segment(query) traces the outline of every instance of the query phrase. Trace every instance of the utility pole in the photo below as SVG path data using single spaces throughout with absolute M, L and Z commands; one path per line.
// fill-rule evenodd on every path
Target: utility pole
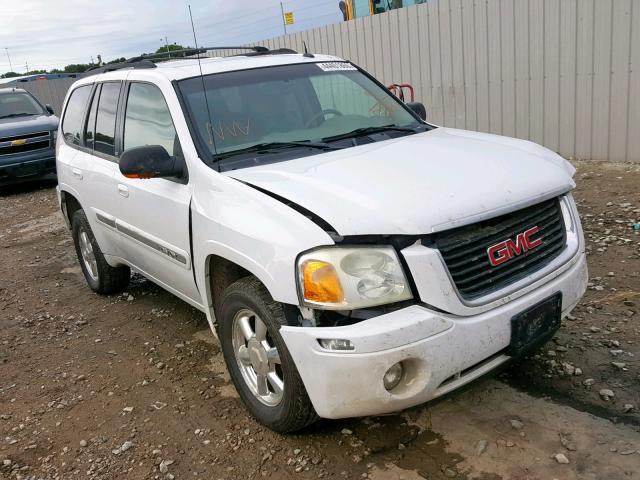
M 25 62 L 26 72 L 24 73 L 28 74 L 29 70 L 28 62 Z
M 169 51 L 169 46 L 167 38 L 167 36 L 164 36 L 164 41 L 166 50 L 168 54 L 168 58 L 171 58 L 170 49 Z M 160 40 L 162 43 L 163 38 L 161 38 Z
M 284 33 L 285 35 L 287 34 L 286 21 L 284 15 L 284 13 L 283 2 L 280 2 L 281 16 L 281 17 L 283 24 Z
M 5 48 L 6 54 L 8 58 L 10 67 L 10 71 L 14 72 L 13 71 L 13 69 L 10 57 L 8 48 L 6 46 Z

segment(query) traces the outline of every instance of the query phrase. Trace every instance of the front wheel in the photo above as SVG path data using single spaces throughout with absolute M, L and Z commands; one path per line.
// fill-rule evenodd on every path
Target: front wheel
M 247 277 L 237 281 L 226 289 L 220 308 L 219 329 L 221 345 L 229 373 L 241 398 L 250 412 L 258 421 L 274 431 L 285 433 L 299 430 L 315 421 L 317 417 L 295 365 L 279 332 L 280 327 L 286 323 L 282 305 L 272 299 L 265 287 L 254 277 Z

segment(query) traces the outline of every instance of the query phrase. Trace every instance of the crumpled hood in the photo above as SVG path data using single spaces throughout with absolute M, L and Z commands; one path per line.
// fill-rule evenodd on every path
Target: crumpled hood
M 31 133 L 35 133 L 41 131 L 49 131 L 56 130 L 58 126 L 58 118 L 53 115 L 44 115 L 3 118 L 0 118 L 0 137 L 8 137 Z
M 575 169 L 557 154 L 531 142 L 493 135 L 445 128 L 438 128 L 423 133 L 273 164 L 230 171 L 225 174 L 294 202 L 319 216 L 335 228 L 340 235 L 393 234 L 424 234 L 475 222 L 481 219 L 533 204 L 571 190 L 575 185 L 572 179 Z

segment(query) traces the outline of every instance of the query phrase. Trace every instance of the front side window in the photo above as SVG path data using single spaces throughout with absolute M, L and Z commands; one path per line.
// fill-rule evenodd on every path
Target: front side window
M 41 105 L 29 94 L 22 92 L 14 92 L 0 95 L 0 118 L 5 118 L 40 115 L 44 114 L 45 112 Z
M 162 145 L 170 155 L 177 155 L 181 152 L 176 132 L 169 109 L 162 93 L 158 88 L 152 85 L 143 83 L 132 83 L 128 94 L 124 125 L 124 150 L 139 146 L 152 145 Z
M 94 150 L 114 157 L 115 153 L 115 136 L 116 114 L 121 85 L 119 82 L 110 82 L 102 84 L 96 116 L 96 121 L 94 141 Z
M 334 137 L 347 135 L 351 132 L 388 126 L 415 128 L 422 125 L 393 95 L 347 62 L 326 62 L 298 64 L 230 72 L 204 76 L 207 103 L 201 77 L 180 80 L 179 86 L 201 144 L 206 146 L 213 159 L 262 144 L 290 142 L 328 142 Z
M 86 85 L 75 89 L 71 94 L 66 107 L 62 124 L 62 131 L 65 139 L 69 144 L 80 145 L 82 139 L 83 123 L 85 110 L 91 91 L 92 85 Z

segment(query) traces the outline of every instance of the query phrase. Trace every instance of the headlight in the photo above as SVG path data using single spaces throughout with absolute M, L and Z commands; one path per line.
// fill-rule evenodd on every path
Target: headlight
M 297 266 L 300 296 L 304 305 L 317 308 L 339 310 L 350 310 L 412 299 L 411 291 L 395 250 L 390 247 L 335 247 L 315 250 L 304 254 L 299 257 Z
M 57 136 L 58 132 L 59 131 L 55 130 L 51 132 L 53 143 L 54 143 L 54 145 L 57 140 Z

